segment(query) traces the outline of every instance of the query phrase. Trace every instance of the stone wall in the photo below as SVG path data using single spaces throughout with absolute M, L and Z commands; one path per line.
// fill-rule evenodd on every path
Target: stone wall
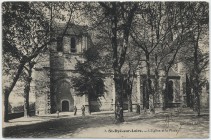
M 57 110 L 62 111 L 73 111 L 74 103 L 73 94 L 72 96 L 73 92 L 73 91 L 70 86 L 70 83 L 66 81 L 62 80 L 61 79 L 58 83 L 57 81 L 56 88 L 57 86 L 56 93 L 56 106 Z M 64 105 L 62 108 L 62 103 L 65 101 L 67 101 L 69 104 L 68 110 L 64 110 Z
M 38 70 L 38 68 L 35 72 L 35 77 L 34 75 L 35 81 L 34 79 L 35 85 L 34 89 L 36 97 L 36 101 L 35 106 L 37 116 L 38 115 L 46 114 L 50 113 L 50 85 L 49 70 L 42 69 Z
M 33 73 L 33 90 L 29 91 L 31 92 L 35 92 L 36 100 L 35 104 L 36 114 L 39 115 L 51 113 L 50 111 L 51 107 L 50 94 L 50 74 L 49 63 L 50 65 L 49 53 L 47 52 L 43 54 L 41 54 L 41 55 L 37 61 L 38 62 L 35 66 Z
M 202 108 L 209 108 L 209 90 L 205 87 L 207 86 L 203 86 L 202 88 L 201 97 L 200 95 L 200 100 L 201 102 L 200 103 Z
M 103 95 L 96 100 L 97 101 L 92 101 L 90 102 L 91 110 L 92 111 L 99 111 L 112 110 L 113 108 L 112 109 L 113 105 L 112 104 L 114 99 L 113 98 L 113 77 L 111 76 L 107 76 L 104 80 L 104 95 Z

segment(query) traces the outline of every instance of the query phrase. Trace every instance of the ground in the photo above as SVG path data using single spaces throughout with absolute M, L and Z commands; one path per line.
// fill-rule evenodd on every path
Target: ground
M 147 113 L 142 112 L 141 114 L 125 112 L 124 115 L 125 122 L 121 124 L 114 124 L 114 112 L 101 112 L 93 113 L 84 117 L 79 114 L 75 117 L 72 112 L 61 113 L 58 119 L 55 113 L 54 114 L 43 116 L 36 116 L 28 118 L 21 118 L 12 120 L 8 123 L 3 124 L 3 137 L 22 138 L 74 138 L 82 137 L 89 138 L 209 138 L 209 110 L 203 110 L 200 117 L 196 116 L 192 110 L 185 108 L 180 109 L 169 109 L 164 112 L 158 110 L 154 115 Z

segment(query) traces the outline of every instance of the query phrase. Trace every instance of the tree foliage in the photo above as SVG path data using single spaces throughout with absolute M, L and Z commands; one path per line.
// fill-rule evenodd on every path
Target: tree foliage
M 82 62 L 78 60 L 76 66 L 75 65 L 75 70 L 76 76 L 73 76 L 72 79 L 74 89 L 76 89 L 76 94 L 78 95 L 82 95 L 86 94 L 92 98 L 96 98 L 95 99 L 98 97 L 103 96 L 104 90 L 104 84 L 103 80 L 105 76 L 104 75 L 102 69 L 99 64 L 100 58 L 98 50 L 96 48 L 92 47 L 93 48 L 88 48 L 84 53 L 83 55 L 84 57 Z

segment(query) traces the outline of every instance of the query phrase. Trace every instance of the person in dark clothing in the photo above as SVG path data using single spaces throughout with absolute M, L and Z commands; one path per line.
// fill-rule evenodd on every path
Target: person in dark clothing
M 85 108 L 84 104 L 81 108 L 82 112 L 82 116 L 85 116 Z
M 74 117 L 77 113 L 77 108 L 78 107 L 74 106 Z

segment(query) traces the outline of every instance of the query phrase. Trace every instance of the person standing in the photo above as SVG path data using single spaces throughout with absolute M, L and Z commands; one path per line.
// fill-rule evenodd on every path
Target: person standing
M 74 106 L 74 117 L 77 113 L 77 108 L 78 107 Z
M 82 116 L 85 116 L 85 108 L 84 104 L 81 108 L 82 112 Z
M 58 119 L 59 117 L 59 110 L 56 111 L 57 117 Z

